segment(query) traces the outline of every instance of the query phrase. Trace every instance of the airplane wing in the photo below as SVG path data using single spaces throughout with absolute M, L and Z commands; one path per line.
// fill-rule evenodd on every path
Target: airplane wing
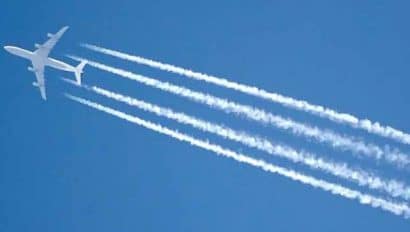
M 62 36 L 68 28 L 68 26 L 64 26 L 66 27 L 61 28 L 57 33 L 53 34 L 48 33 L 47 35 L 49 38 L 46 42 L 41 45 L 36 45 L 37 49 L 34 53 L 35 53 L 42 57 L 48 57 L 48 56 L 50 52 Z
M 43 100 L 46 100 L 46 90 L 45 85 L 44 70 L 44 66 L 40 67 L 34 67 L 34 72 L 36 77 L 37 83 L 36 81 L 35 86 L 39 88 L 41 96 Z

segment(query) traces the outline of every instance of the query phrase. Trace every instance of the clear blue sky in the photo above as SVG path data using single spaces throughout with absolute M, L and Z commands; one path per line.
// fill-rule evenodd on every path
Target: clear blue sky
M 117 231 L 396 231 L 410 231 L 410 221 L 310 187 L 215 155 L 66 100 L 61 93 L 66 92 L 89 98 L 136 115 L 221 144 L 235 150 L 253 154 L 278 164 L 333 181 L 339 181 L 333 178 L 247 148 L 93 95 L 67 85 L 57 79 L 62 76 L 73 78 L 71 74 L 50 69 L 46 70 L 48 101 L 43 103 L 37 90 L 30 86 L 35 77 L 27 70 L 28 62 L 1 51 L 0 120 L 0 231 Z M 356 135 L 381 144 L 391 144 L 404 150 L 408 147 L 260 100 L 231 91 L 93 53 L 78 46 L 82 42 L 88 42 L 141 55 L 246 83 L 381 122 L 409 132 L 410 96 L 408 89 L 410 82 L 410 54 L 409 3 L 405 1 L 340 1 L 334 4 L 327 1 L 228 1 L 94 1 L 34 1 L 4 0 L 0 12 L 0 44 L 34 49 L 34 43 L 43 43 L 47 32 L 54 32 L 66 24 L 71 27 L 50 55 L 75 65 L 64 54 L 81 55 L 160 79 L 268 109 L 273 112 L 342 132 Z M 322 145 L 210 109 L 163 92 L 86 67 L 83 82 L 97 85 L 196 116 L 262 135 L 286 144 L 327 155 L 336 160 L 341 157 L 357 165 L 374 168 L 407 181 L 410 177 L 409 172 L 397 172 L 365 160 L 352 159 L 349 153 L 337 152 Z

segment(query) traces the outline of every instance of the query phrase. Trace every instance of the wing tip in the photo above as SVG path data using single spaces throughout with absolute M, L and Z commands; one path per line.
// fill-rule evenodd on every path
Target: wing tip
M 69 29 L 69 26 L 63 26 L 59 31 L 57 34 L 62 34 Z

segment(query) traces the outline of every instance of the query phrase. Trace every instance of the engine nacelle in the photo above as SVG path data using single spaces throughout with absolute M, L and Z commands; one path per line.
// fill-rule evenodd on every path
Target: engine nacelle
M 39 86 L 37 82 L 32 82 L 32 85 L 35 87 L 39 87 Z
M 39 48 L 43 47 L 42 46 L 36 43 L 34 46 L 35 46 L 35 48 L 39 49 Z
M 26 69 L 31 72 L 35 72 L 35 69 L 32 67 L 30 66 Z
M 47 33 L 47 37 L 49 37 L 50 38 L 54 36 L 55 35 L 51 33 Z

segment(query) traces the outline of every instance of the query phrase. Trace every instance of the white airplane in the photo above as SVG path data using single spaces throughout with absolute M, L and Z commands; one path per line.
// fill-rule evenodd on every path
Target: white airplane
M 77 84 L 81 86 L 81 74 L 83 73 L 83 69 L 86 64 L 85 60 L 75 67 L 61 61 L 48 57 L 50 52 L 68 28 L 66 25 L 55 34 L 48 33 L 47 35 L 49 38 L 43 45 L 35 44 L 36 50 L 32 52 L 24 49 L 12 46 L 5 46 L 4 49 L 10 53 L 17 56 L 25 58 L 31 61 L 32 65 L 28 67 L 28 70 L 35 73 L 37 82 L 32 82 L 34 86 L 39 88 L 41 96 L 45 101 L 46 99 L 45 81 L 44 74 L 44 67 L 49 66 L 61 70 L 70 72 L 74 72 Z

